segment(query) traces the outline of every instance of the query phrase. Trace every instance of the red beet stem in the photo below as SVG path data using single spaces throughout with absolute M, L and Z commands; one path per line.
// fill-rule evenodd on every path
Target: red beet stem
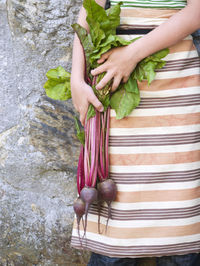
M 108 107 L 106 114 L 107 112 L 107 119 L 106 134 L 105 149 L 105 165 L 106 163 L 105 169 L 106 167 L 105 171 L 105 175 L 107 179 L 109 175 L 109 153 L 108 155 L 109 149 L 108 151 L 109 147 L 109 137 L 110 121 L 110 107 Z
M 82 144 L 79 157 L 77 172 L 77 187 L 78 193 L 80 196 L 80 191 L 81 191 L 85 184 L 84 183 L 84 165 L 83 161 L 84 155 L 84 147 Z

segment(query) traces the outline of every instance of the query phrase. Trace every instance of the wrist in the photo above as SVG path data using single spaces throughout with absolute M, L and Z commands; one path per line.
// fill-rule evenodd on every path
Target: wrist
M 131 57 L 135 59 L 133 60 L 137 63 L 139 63 L 143 58 L 144 60 L 145 55 L 144 57 L 144 49 L 142 45 L 141 39 L 139 39 L 133 42 L 129 45 L 130 47 L 130 49 Z
M 85 84 L 85 81 L 83 77 L 79 77 L 71 75 L 71 87 L 75 87 Z

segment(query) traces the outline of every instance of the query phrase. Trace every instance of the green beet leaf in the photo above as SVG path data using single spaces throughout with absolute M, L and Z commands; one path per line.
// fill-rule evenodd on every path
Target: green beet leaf
M 165 49 L 163 49 L 153 54 L 152 57 L 159 59 L 161 59 L 167 56 L 169 52 L 169 49 L 167 48 Z
M 102 7 L 95 2 L 95 0 L 83 0 L 83 5 L 87 13 L 87 18 L 86 18 L 90 29 L 91 35 L 92 36 L 99 34 L 97 33 L 91 33 L 96 30 L 94 27 L 94 22 L 99 24 L 99 28 L 103 31 L 106 37 L 110 35 L 111 34 L 116 34 L 116 27 L 119 25 L 120 21 L 120 8 L 121 2 L 107 10 L 107 11 Z
M 121 119 L 129 115 L 138 105 L 140 101 L 140 99 L 139 90 L 138 93 L 128 92 L 126 90 L 124 87 L 125 86 L 120 85 L 120 87 L 111 97 L 110 104 L 112 109 L 114 109 L 116 113 L 116 119 Z
M 93 68 L 97 66 L 96 60 L 98 60 L 101 56 L 101 55 L 105 53 L 111 49 L 115 47 L 119 47 L 124 46 L 129 44 L 136 39 L 129 41 L 128 41 L 124 39 L 119 36 L 115 35 L 110 35 L 104 42 L 99 45 L 99 47 L 94 50 L 93 51 L 90 55 L 90 64 L 92 65 L 92 69 Z
M 91 103 L 88 108 L 87 116 L 87 120 L 95 116 L 96 114 L 96 112 L 94 107 Z
M 57 68 L 49 70 L 46 74 L 46 75 L 48 79 L 44 85 L 45 91 L 46 91 L 46 95 L 51 98 L 57 100 L 63 100 L 61 101 L 67 100 L 71 98 L 70 78 L 70 73 L 67 72 L 63 67 L 59 66 Z
M 85 135 L 84 130 L 81 130 L 79 124 L 77 117 L 74 117 L 76 132 L 77 130 L 77 135 L 76 135 L 78 139 L 81 143 L 83 146 L 85 143 Z
M 155 75 L 156 75 L 155 71 L 157 64 L 157 62 L 151 61 L 147 62 L 147 63 L 143 65 L 143 67 L 145 74 L 145 79 L 147 79 L 148 83 L 149 86 L 151 82 L 155 79 Z
M 60 100 L 64 101 L 70 99 L 71 97 L 70 82 L 67 81 L 63 83 L 52 83 L 51 81 L 47 81 L 44 85 L 44 86 L 46 93 L 47 96 L 55 100 Z
M 132 77 L 132 75 L 131 75 L 126 83 L 124 83 L 124 87 L 127 92 L 132 92 L 138 94 L 139 90 L 138 87 L 137 80 Z
M 108 28 L 106 32 L 107 32 L 107 35 L 111 34 L 114 35 L 116 34 L 116 29 L 120 24 L 120 7 L 122 4 L 122 2 L 118 3 L 118 4 L 113 6 L 107 10 L 107 15 L 110 22 L 110 28 Z
M 68 80 L 69 82 L 70 78 L 70 73 L 69 73 L 66 71 L 65 70 L 63 67 L 59 66 L 58 67 L 54 69 L 50 69 L 46 74 L 47 78 L 52 80 L 59 81 L 66 81 Z

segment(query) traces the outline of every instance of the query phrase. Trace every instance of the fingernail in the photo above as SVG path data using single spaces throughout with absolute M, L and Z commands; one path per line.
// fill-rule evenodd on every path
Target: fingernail
M 104 107 L 103 106 L 100 108 L 100 112 L 103 112 L 104 111 Z

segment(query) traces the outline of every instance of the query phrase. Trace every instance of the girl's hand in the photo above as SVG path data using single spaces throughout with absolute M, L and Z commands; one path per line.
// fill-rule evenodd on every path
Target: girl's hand
M 100 59 L 97 62 L 102 65 L 91 71 L 91 74 L 94 75 L 94 76 L 104 72 L 107 72 L 102 80 L 97 84 L 96 89 L 102 89 L 109 81 L 113 79 L 112 90 L 112 91 L 116 90 L 119 85 L 121 81 L 126 82 L 128 81 L 130 75 L 136 66 L 138 61 L 134 59 L 132 45 L 127 45 L 129 46 L 117 47 L 119 48 L 114 48 L 102 55 Z
M 99 111 L 101 112 L 104 110 L 103 106 L 99 100 L 98 100 L 93 91 L 91 87 L 84 81 L 79 81 L 79 82 L 71 80 L 71 89 L 72 99 L 75 109 L 79 112 L 80 116 L 80 120 L 82 125 L 84 126 L 88 108 L 89 104 L 92 103 L 95 108 Z

